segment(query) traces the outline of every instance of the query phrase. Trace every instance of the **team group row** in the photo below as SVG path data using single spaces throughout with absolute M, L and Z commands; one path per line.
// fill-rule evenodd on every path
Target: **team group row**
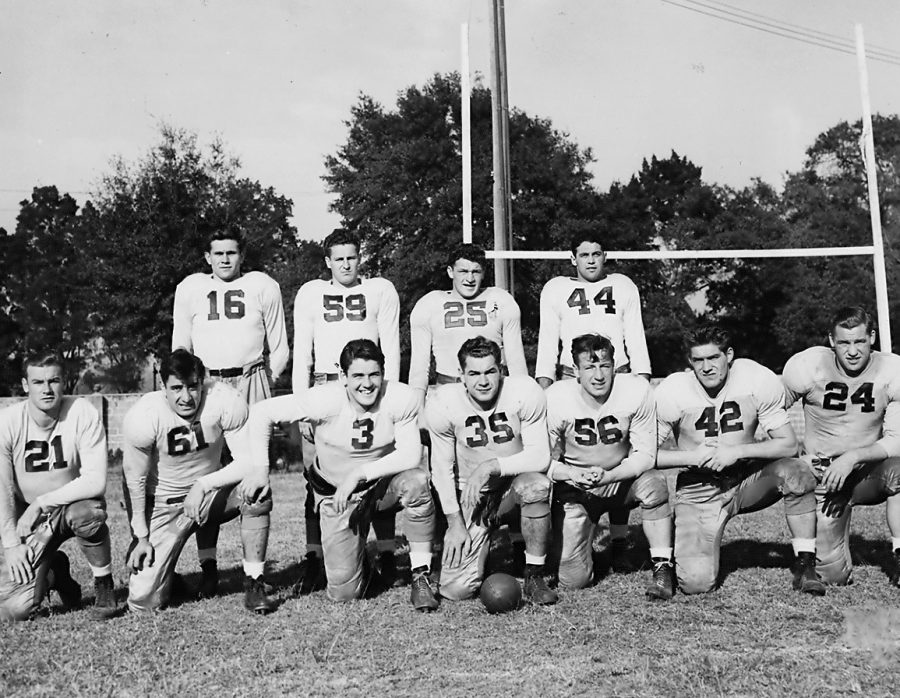
M 390 513 L 402 508 L 413 571 L 410 601 L 421 611 L 477 593 L 484 572 L 488 536 L 504 516 L 514 515 L 524 540 L 524 594 L 537 604 L 556 601 L 548 573 L 564 586 L 583 587 L 594 580 L 593 539 L 598 518 L 609 512 L 614 551 L 627 532 L 628 509 L 640 507 L 653 565 L 648 597 L 670 599 L 677 584 L 686 594 L 709 590 L 716 584 L 720 535 L 729 517 L 783 500 L 797 558 L 792 586 L 807 593 L 824 594 L 824 582 L 846 583 L 851 575 L 847 536 L 852 506 L 886 501 L 894 549 L 900 548 L 900 447 L 897 442 L 897 357 L 873 351 L 872 321 L 862 309 L 842 309 L 830 327 L 831 347 L 814 347 L 790 359 L 782 380 L 752 360 L 735 358 L 731 339 L 712 325 L 691 332 L 685 343 L 690 370 L 667 377 L 654 391 L 643 376 L 650 373 L 635 286 L 624 276 L 605 273 L 602 241 L 587 235 L 572 241 L 573 278 L 553 278 L 542 291 L 537 383 L 526 375 L 515 301 L 498 289 L 482 288 L 484 253 L 470 245 L 454 252 L 447 266 L 454 288 L 425 295 L 411 314 L 413 353 L 409 387 L 399 382 L 399 344 L 384 279 L 358 279 L 358 242 L 341 230 L 324 243 L 332 280 L 311 282 L 299 290 L 295 307 L 294 394 L 270 399 L 263 350 L 267 343 L 272 375 L 284 369 L 275 311 L 263 304 L 271 279 L 259 273 L 240 274 L 241 242 L 229 232 L 212 239 L 206 255 L 214 273 L 188 277 L 176 291 L 172 353 L 162 363 L 163 390 L 144 396 L 126 417 L 124 460 L 134 542 L 130 555 L 129 606 L 135 610 L 160 608 L 172 594 L 175 563 L 188 537 L 196 531 L 205 592 L 216 592 L 215 542 L 220 522 L 240 515 L 248 609 L 263 613 L 275 609 L 262 579 L 272 501 L 268 478 L 268 442 L 275 423 L 299 423 L 313 448 L 307 461 L 307 551 L 297 588 L 302 592 L 325 586 L 334 600 L 357 598 L 365 587 L 364 542 L 371 522 L 379 539 L 377 567 L 388 578 L 394 570 Z M 52 357 L 32 357 L 25 370 L 26 401 L 0 413 L 0 527 L 7 565 L 0 603 L 5 617 L 26 617 L 51 587 L 71 601 L 78 586 L 58 545 L 75 535 L 94 572 L 97 588 L 95 613 L 105 617 L 116 611 L 109 571 L 109 538 L 102 501 L 106 467 L 102 429 L 87 403 L 61 395 L 61 366 Z M 431 570 L 437 504 L 447 520 L 439 582 Z M 785 406 L 802 399 L 806 420 L 804 444 L 797 443 Z M 420 426 L 430 436 L 430 472 L 421 466 Z M 434 355 L 438 387 L 425 393 L 430 356 Z M 663 470 L 679 467 L 673 504 Z M 222 468 L 221 449 L 227 439 L 235 460 Z

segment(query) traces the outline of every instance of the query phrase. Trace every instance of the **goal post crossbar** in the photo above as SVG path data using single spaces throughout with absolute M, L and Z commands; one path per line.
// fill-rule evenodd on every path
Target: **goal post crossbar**
M 670 250 L 648 251 L 607 251 L 607 258 L 625 260 L 656 260 L 677 259 L 684 260 L 707 259 L 770 258 L 782 258 L 875 255 L 875 246 L 846 246 L 811 248 L 744 250 Z M 569 251 L 562 250 L 540 251 L 504 251 L 486 250 L 486 257 L 490 259 L 531 260 L 570 259 L 571 255 Z

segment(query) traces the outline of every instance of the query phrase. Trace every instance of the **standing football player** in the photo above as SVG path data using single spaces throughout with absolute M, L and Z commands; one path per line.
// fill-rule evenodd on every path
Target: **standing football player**
M 555 483 L 553 493 L 554 546 L 559 559 L 559 580 L 561 585 L 581 589 L 594 580 L 592 545 L 600 516 L 614 508 L 627 510 L 641 506 L 644 531 L 649 542 L 654 575 L 645 592 L 650 599 L 669 600 L 675 594 L 672 561 L 672 525 L 668 486 L 665 476 L 655 468 L 657 452 L 657 414 L 650 383 L 641 377 L 615 373 L 614 346 L 608 338 L 598 334 L 588 334 L 574 338 L 570 347 L 578 379 L 557 382 L 546 391 L 551 452 L 557 458 L 551 462 L 549 476 Z
M 263 575 L 272 501 L 268 483 L 268 467 L 252 469 L 241 430 L 247 419 L 249 409 L 245 397 L 221 381 L 207 380 L 202 360 L 184 349 L 177 349 L 162 360 L 160 368 L 164 389 L 144 395 L 126 414 L 124 425 L 123 467 L 129 500 L 130 519 L 134 540 L 128 559 L 130 570 L 128 605 L 133 611 L 152 611 L 164 607 L 171 597 L 175 566 L 187 539 L 202 525 L 220 525 L 240 515 L 244 578 L 244 607 L 256 613 L 275 611 L 275 603 L 266 596 Z M 235 459 L 225 467 L 220 462 L 226 435 L 232 438 Z
M 786 517 L 796 558 L 792 588 L 810 594 L 823 595 L 826 588 L 815 572 L 816 505 L 814 493 L 815 478 L 809 465 L 795 456 L 798 443 L 784 406 L 784 389 L 775 373 L 750 359 L 736 359 L 729 334 L 718 326 L 709 323 L 687 334 L 685 344 L 690 370 L 670 375 L 656 389 L 659 441 L 658 468 L 685 468 L 677 475 L 675 501 L 675 566 L 679 587 L 687 595 L 711 591 L 717 583 L 721 538 L 726 524 L 733 516 L 760 510 L 784 498 Z M 770 438 L 760 441 L 754 440 L 759 426 Z M 665 442 L 672 436 L 675 448 Z
M 207 377 L 235 387 L 250 405 L 271 396 L 270 381 L 274 383 L 286 367 L 289 351 L 281 291 L 277 282 L 265 273 L 254 271 L 242 273 L 245 243 L 241 231 L 235 226 L 213 231 L 209 238 L 205 258 L 213 273 L 195 273 L 184 279 L 176 288 L 173 313 L 172 349 L 184 348 L 198 356 L 207 368 Z M 218 583 L 216 553 L 218 526 L 210 525 L 197 531 L 198 555 L 202 572 L 200 591 L 203 597 L 215 596 Z M 266 371 L 265 349 L 267 348 L 271 380 Z
M 871 315 L 862 307 L 843 307 L 832 318 L 829 335 L 830 348 L 822 346 L 812 347 L 793 356 L 784 367 L 783 378 L 788 406 L 801 399 L 805 418 L 805 432 L 802 453 L 811 461 L 819 481 L 817 491 L 817 571 L 826 583 L 842 585 L 850 582 L 852 569 L 849 541 L 852 506 L 876 505 L 886 501 L 886 518 L 892 539 L 893 561 L 889 582 L 900 587 L 900 359 L 897 355 L 873 350 L 875 332 Z
M 432 446 L 431 466 L 434 486 L 447 519 L 440 588 L 442 597 L 455 600 L 468 598 L 477 593 L 483 579 L 491 531 L 499 525 L 500 519 L 518 508 L 525 545 L 524 595 L 538 605 L 557 602 L 557 594 L 546 585 L 544 568 L 550 535 L 550 481 L 545 474 L 550 462 L 544 393 L 535 381 L 527 376 L 503 377 L 501 369 L 501 351 L 497 343 L 479 336 L 465 341 L 457 354 L 463 382 L 440 386 L 428 401 L 426 411 Z
M 331 272 L 331 280 L 316 279 L 305 283 L 297 292 L 294 308 L 294 336 L 293 393 L 302 395 L 310 386 L 337 381 L 339 377 L 339 356 L 348 342 L 355 339 L 368 339 L 379 345 L 384 355 L 384 379 L 393 382 L 398 382 L 400 367 L 399 317 L 399 297 L 393 284 L 385 278 L 361 278 L 359 273 L 360 257 L 360 242 L 356 235 L 344 229 L 335 229 L 323 242 L 326 266 Z M 302 595 L 325 587 L 322 559 L 322 533 L 314 507 L 315 495 L 308 481 L 305 514 L 307 553 L 302 564 L 297 589 Z M 398 583 L 395 558 L 395 530 L 392 513 L 386 512 L 376 516 L 373 521 L 379 553 L 377 564 L 382 580 L 390 586 Z M 304 461 L 308 469 L 315 458 L 310 448 L 304 447 Z M 310 445 L 312 438 L 308 427 L 301 424 L 301 431 Z
M 483 287 L 486 262 L 484 250 L 472 244 L 461 244 L 454 248 L 448 257 L 447 273 L 452 283 L 451 291 L 430 291 L 416 303 L 410 316 L 411 354 L 409 385 L 420 392 L 420 399 L 423 405 L 428 382 L 430 359 L 434 354 L 437 385 L 459 381 L 457 353 L 464 340 L 480 335 L 497 343 L 500 347 L 509 375 L 527 375 L 527 368 L 522 344 L 519 306 L 509 293 L 497 287 Z
M 360 598 L 366 591 L 365 544 L 370 522 L 376 512 L 403 509 L 412 567 L 411 603 L 416 610 L 433 611 L 439 606 L 430 574 L 435 511 L 427 473 L 419 467 L 422 452 L 417 425 L 418 400 L 414 391 L 404 384 L 384 379 L 385 355 L 371 339 L 359 339 L 348 342 L 339 355 L 340 380 L 312 387 L 303 393 L 276 397 L 253 406 L 248 427 L 254 464 L 263 465 L 272 428 L 278 422 L 302 421 L 310 425 L 316 450 L 316 462 L 307 467 L 307 480 L 314 493 L 314 510 L 321 523 L 323 556 L 329 597 L 339 602 Z
M 107 472 L 107 447 L 100 414 L 87 400 L 63 395 L 64 373 L 62 360 L 56 354 L 32 355 L 24 362 L 22 385 L 27 396 L 25 400 L 0 411 L 0 536 L 4 549 L 3 581 L 0 585 L 0 620 L 24 620 L 36 611 L 49 588 L 56 589 L 66 609 L 77 607 L 81 601 L 81 586 L 71 577 L 68 557 L 57 549 L 67 538 L 76 537 L 94 576 L 95 601 L 91 614 L 98 619 L 110 618 L 118 612 L 111 573 L 111 547 L 104 496 Z

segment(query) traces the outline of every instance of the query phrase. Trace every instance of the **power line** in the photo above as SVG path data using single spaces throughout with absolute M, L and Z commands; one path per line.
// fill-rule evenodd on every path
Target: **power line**
M 716 19 L 784 38 L 850 55 L 855 55 L 855 50 L 849 45 L 842 45 L 829 39 L 814 37 L 794 31 L 787 26 L 775 25 L 778 30 L 768 29 L 765 25 L 770 23 L 762 23 L 749 17 L 744 17 L 691 0 L 683 0 L 683 2 L 710 8 L 714 12 L 708 12 L 698 7 L 680 3 L 673 0 L 660 0 L 664 3 Z M 900 66 L 900 56 L 875 54 L 867 49 L 865 54 L 872 60 Z M 740 21 L 727 16 L 729 13 L 747 21 Z

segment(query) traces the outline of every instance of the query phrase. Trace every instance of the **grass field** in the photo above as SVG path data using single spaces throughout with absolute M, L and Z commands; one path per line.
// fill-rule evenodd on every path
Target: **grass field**
M 321 593 L 299 599 L 290 599 L 288 590 L 303 551 L 301 477 L 295 473 L 272 476 L 276 495 L 268 576 L 283 603 L 271 617 L 256 617 L 243 610 L 237 524 L 224 526 L 219 548 L 224 590 L 217 599 L 185 603 L 148 617 L 128 614 L 105 623 L 91 622 L 88 610 L 60 614 L 56 606 L 31 622 L 0 626 L 0 696 L 298 695 L 543 696 L 571 695 L 634 696 L 896 695 L 899 690 L 900 592 L 889 586 L 882 568 L 888 557 L 882 505 L 854 513 L 855 584 L 830 590 L 824 598 L 805 597 L 789 590 L 789 548 L 781 506 L 731 521 L 723 545 L 721 589 L 701 597 L 678 596 L 670 603 L 648 603 L 641 593 L 649 573 L 607 576 L 591 589 L 562 593 L 559 605 L 547 608 L 528 607 L 504 616 L 488 616 L 477 601 L 444 604 L 436 614 L 419 615 L 408 605 L 408 588 L 396 589 L 371 599 L 343 605 L 332 603 Z M 124 600 L 126 576 L 123 561 L 128 538 L 125 514 L 116 497 L 109 497 L 117 584 Z M 89 590 L 89 572 L 76 545 L 66 544 L 76 578 Z M 197 583 L 195 547 L 191 541 L 178 568 Z M 109 492 L 121 492 L 119 475 L 111 479 Z

